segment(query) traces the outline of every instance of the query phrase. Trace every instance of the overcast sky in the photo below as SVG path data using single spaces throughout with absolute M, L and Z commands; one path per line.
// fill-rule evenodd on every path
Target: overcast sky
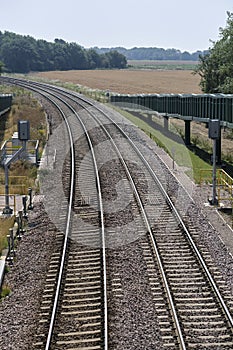
M 210 40 L 217 40 L 219 36 L 219 27 L 226 27 L 227 11 L 233 12 L 233 0 L 227 0 L 148 0 L 119 0 L 115 1 L 105 0 L 68 0 L 64 1 L 54 0 L 1 0 L 0 9 L 0 31 L 11 31 L 19 34 L 30 35 L 37 39 L 44 39 L 51 42 L 56 38 L 61 38 L 68 42 L 75 42 L 87 48 L 95 46 L 102 47 L 111 47 L 120 46 L 128 48 L 137 47 L 153 47 L 174 48 L 190 52 L 207 49 L 211 46 Z

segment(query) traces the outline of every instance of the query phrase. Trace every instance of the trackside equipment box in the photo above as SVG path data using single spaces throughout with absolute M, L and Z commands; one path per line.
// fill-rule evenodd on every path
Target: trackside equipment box
M 29 121 L 27 121 L 19 120 L 18 123 L 18 136 L 19 140 L 24 141 L 26 141 L 30 139 L 30 125 Z
M 214 139 L 218 139 L 220 136 L 220 120 L 216 119 L 211 119 L 213 120 L 209 120 L 209 138 Z

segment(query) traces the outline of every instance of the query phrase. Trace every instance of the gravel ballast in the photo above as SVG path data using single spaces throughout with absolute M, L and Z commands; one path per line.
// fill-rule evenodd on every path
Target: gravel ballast
M 36 197 L 34 203 L 34 210 L 29 212 L 28 227 L 17 247 L 16 258 L 14 264 L 5 276 L 4 283 L 11 288 L 11 294 L 0 303 L 0 346 L 1 350 L 7 350 L 11 349 L 18 350 L 23 350 L 32 349 L 32 344 L 35 340 L 34 337 L 38 320 L 39 309 L 44 285 L 50 257 L 54 250 L 53 243 L 56 231 L 53 225 L 49 220 L 45 213 L 41 199 Z
M 56 229 L 50 221 L 44 209 L 42 198 L 39 196 L 34 199 L 34 210 L 29 212 L 28 229 L 19 243 L 17 249 L 16 259 L 13 266 L 6 275 L 5 280 L 5 284 L 9 286 L 11 290 L 11 294 L 0 303 L 0 346 L 1 350 L 9 349 L 18 350 L 34 349 L 32 345 L 35 340 L 36 329 L 38 324 L 41 298 L 51 255 L 54 251 L 53 243 L 56 235 Z M 187 212 L 188 215 L 197 215 L 196 221 L 202 235 L 202 239 L 208 239 L 208 248 L 212 251 L 212 255 L 215 256 L 218 267 L 221 271 L 231 291 L 233 285 L 231 269 L 233 262 L 232 256 L 233 252 L 233 247 L 232 230 L 222 219 L 214 208 L 210 207 L 206 204 L 210 189 L 207 187 L 199 187 L 194 185 L 184 174 L 184 169 L 180 168 L 176 165 L 175 170 L 172 170 L 172 161 L 163 150 L 159 149 L 154 143 L 136 128 L 127 126 L 127 128 L 134 137 L 142 140 L 143 145 L 147 147 L 155 153 L 158 153 L 162 161 L 166 163 L 168 167 L 164 167 L 164 171 L 169 177 L 169 169 L 174 173 L 171 182 L 175 184 L 177 180 L 181 182 L 186 189 L 192 188 L 192 197 L 194 202 L 190 199 L 190 208 Z M 138 269 L 134 266 L 135 271 Z

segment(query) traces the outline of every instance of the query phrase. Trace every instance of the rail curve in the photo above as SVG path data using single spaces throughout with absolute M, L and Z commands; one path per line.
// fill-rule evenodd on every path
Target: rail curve
M 82 127 L 87 143 L 85 147 L 78 143 L 79 148 L 73 151 L 78 165 L 73 166 L 71 172 L 78 196 L 69 200 L 68 213 L 74 212 L 68 221 L 66 245 L 63 249 L 62 259 L 63 265 L 67 254 L 73 268 L 67 268 L 67 279 L 74 289 L 75 272 L 80 283 L 80 276 L 86 273 L 86 285 L 82 287 L 82 281 L 78 286 L 80 293 L 78 299 L 75 293 L 68 301 L 66 287 L 62 287 L 62 294 L 66 296 L 62 309 L 61 315 L 73 315 L 84 314 L 80 309 L 86 304 L 88 310 L 89 301 L 81 302 L 90 288 L 95 294 L 100 286 L 101 300 L 92 295 L 98 316 L 94 315 L 95 311 L 91 311 L 95 324 L 88 324 L 89 331 L 61 331 L 62 326 L 58 326 L 52 345 L 51 340 L 47 341 L 46 349 L 68 346 L 73 349 L 88 346 L 92 349 L 122 348 L 122 343 L 118 344 L 114 332 L 120 337 L 120 325 L 125 316 L 119 310 L 115 311 L 115 319 L 111 314 L 111 304 L 118 303 L 123 307 L 125 294 L 132 295 L 128 292 L 124 292 L 124 286 L 127 290 L 127 279 L 130 285 L 131 276 L 125 272 L 128 278 L 123 277 L 122 263 L 117 256 L 125 256 L 129 246 L 138 252 L 139 266 L 146 269 L 146 278 L 150 291 L 151 303 L 146 312 L 156 312 L 156 318 L 162 344 L 170 349 L 199 349 L 212 348 L 231 349 L 233 345 L 232 331 L 233 321 L 230 308 L 231 300 L 220 292 L 221 284 L 217 277 L 218 273 L 210 256 L 197 245 L 194 230 L 186 225 L 184 219 L 167 192 L 156 173 L 146 158 L 141 144 L 132 140 L 127 133 L 128 125 L 123 127 L 121 117 L 110 116 L 104 107 L 78 94 L 69 92 L 64 89 L 43 84 L 16 80 L 12 82 L 51 97 L 54 103 L 64 105 L 66 116 L 72 114 L 79 119 L 70 125 L 73 131 L 79 123 Z M 108 214 L 112 209 L 112 203 L 108 203 L 108 198 L 115 195 L 116 190 L 108 190 L 116 184 L 110 181 L 105 171 L 113 172 L 117 170 L 123 188 L 121 196 L 128 195 L 126 198 L 128 205 L 123 212 L 119 210 L 116 215 Z M 80 204 L 81 193 L 79 179 L 74 177 L 80 174 L 80 163 L 86 174 L 91 173 L 90 180 L 84 181 L 86 187 L 90 187 L 94 203 L 98 200 L 98 210 L 84 201 L 84 205 Z M 136 225 L 137 238 L 126 240 L 130 225 L 122 225 L 121 221 L 127 213 L 129 221 Z M 149 330 L 137 320 L 139 333 L 149 335 L 151 329 L 155 329 L 155 318 L 151 316 L 151 323 L 148 319 Z M 80 226 L 76 227 L 70 233 L 70 224 L 74 222 L 74 215 L 78 215 L 79 221 L 84 223 L 83 238 L 80 234 Z M 55 319 L 58 324 L 57 306 L 53 306 L 52 321 L 49 332 L 50 339 L 54 330 Z M 129 331 L 129 339 L 125 339 L 125 349 L 140 348 L 140 340 L 137 345 L 132 345 L 133 335 Z M 157 340 L 144 339 L 145 349 L 158 346 Z M 126 247 L 119 248 L 117 237 L 121 228 Z M 78 164 L 79 153 L 86 155 L 91 148 L 92 160 L 81 156 Z M 57 285 L 61 283 L 64 267 L 59 274 Z M 55 299 L 59 300 L 60 287 L 57 287 Z M 105 161 L 110 164 L 108 170 L 102 169 Z M 99 281 L 92 269 L 96 270 L 101 277 Z M 68 241 L 71 247 L 74 243 L 74 251 L 66 246 Z M 129 301 L 125 307 L 126 316 L 129 309 Z M 100 238 L 96 238 L 96 230 L 101 232 Z M 118 267 L 109 263 L 118 261 Z M 99 322 L 102 328 L 100 333 L 98 327 Z M 94 240 L 98 241 L 93 249 Z M 72 297 L 78 304 L 73 304 Z M 88 260 L 90 265 L 85 269 Z M 70 144 L 76 144 L 73 139 Z M 104 150 L 102 144 L 108 147 Z M 75 254 L 79 261 L 75 260 Z

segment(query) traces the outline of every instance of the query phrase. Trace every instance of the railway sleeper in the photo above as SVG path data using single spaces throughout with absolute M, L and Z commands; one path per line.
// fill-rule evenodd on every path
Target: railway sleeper
M 64 337 L 74 337 L 87 336 L 85 335 L 89 336 L 99 334 L 102 332 L 99 330 L 90 330 L 88 331 L 81 331 L 65 333 L 58 333 L 57 336 L 61 338 Z
M 99 345 L 101 345 L 101 340 L 102 341 L 101 337 L 97 338 L 83 339 L 77 340 L 57 341 L 56 344 L 57 346 L 62 345 L 62 346 L 65 345 L 67 346 L 68 345 L 82 344 L 87 343 L 87 344 L 92 343 L 100 343 Z
M 205 349 L 215 349 L 213 348 L 220 349 L 227 349 L 226 347 L 230 347 L 228 349 L 231 350 L 233 346 L 233 342 L 210 342 L 203 344 L 203 341 L 199 343 L 193 343 L 195 344 L 189 343 L 189 347 L 190 349 L 194 348 L 195 349 L 199 349 L 203 348 L 203 345 L 205 346 Z
M 192 329 L 192 335 L 195 334 L 199 337 L 205 335 L 210 339 L 210 338 L 214 338 L 218 337 L 219 338 L 223 338 L 227 339 L 231 338 L 231 336 L 226 334 L 227 328 L 223 326 L 224 327 L 220 327 L 208 328 L 208 327 L 204 329 L 205 328 L 198 328 Z M 187 333 L 186 339 L 187 338 L 188 340 L 189 336 L 189 329 L 186 329 Z
M 90 311 L 96 311 L 94 310 L 99 309 L 100 311 L 101 302 L 97 302 L 99 303 L 82 304 L 74 305 L 71 303 L 68 305 L 62 305 L 61 309 L 62 308 L 63 310 L 70 309 L 68 310 L 73 309 L 81 309 L 85 308 L 89 310 Z
M 73 267 L 68 269 L 69 273 L 69 274 L 78 275 L 80 276 L 80 279 L 84 279 L 89 276 L 93 276 L 94 274 L 94 278 L 96 276 L 100 276 L 100 270 L 99 265 L 97 268 L 93 268 L 85 270 L 81 269 L 78 267 Z
M 61 315 L 65 315 L 67 316 L 72 315 L 70 316 L 86 315 L 92 316 L 93 315 L 101 315 L 101 309 L 97 308 L 99 309 L 91 310 L 83 310 L 77 311 L 79 310 L 73 311 L 63 311 L 62 310 Z

